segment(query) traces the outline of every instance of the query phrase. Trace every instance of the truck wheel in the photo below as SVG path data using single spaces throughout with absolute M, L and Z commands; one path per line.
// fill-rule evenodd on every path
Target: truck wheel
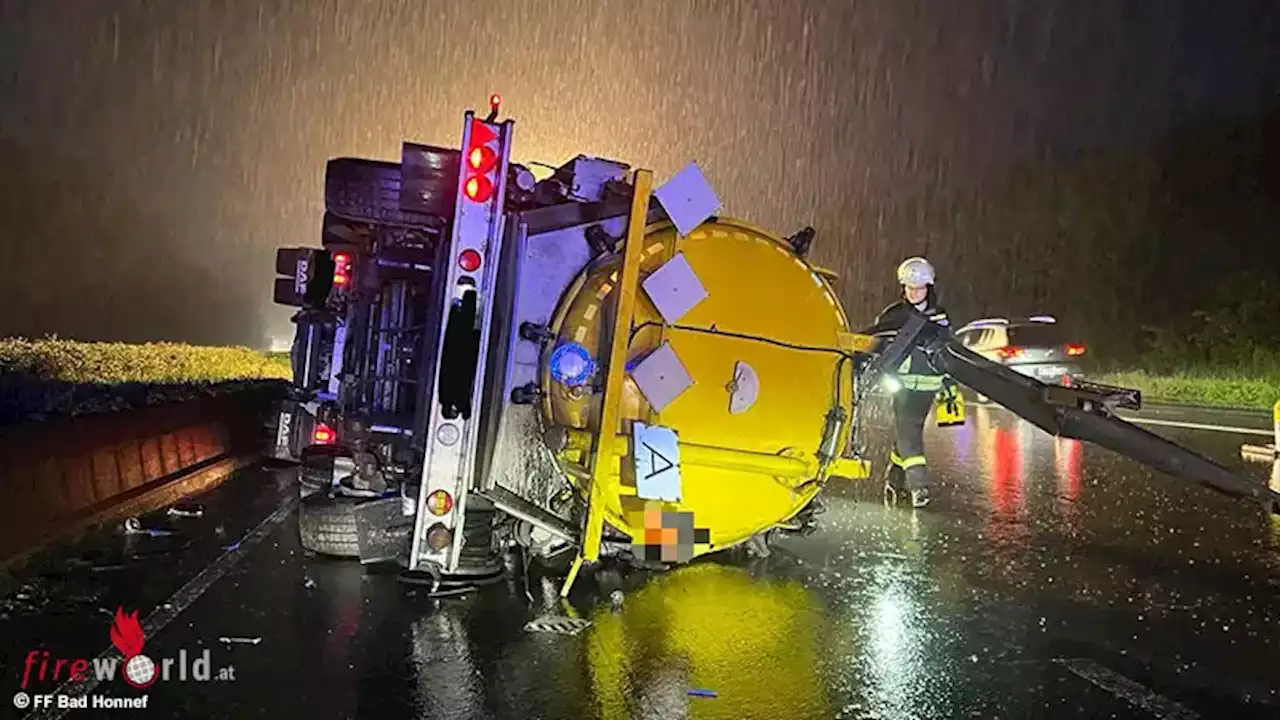
M 429 205 L 438 215 L 401 209 L 400 200 L 402 180 L 401 165 L 397 163 L 350 158 L 335 158 L 327 163 L 325 183 L 325 209 L 336 216 L 352 220 L 362 220 L 381 224 L 420 227 L 440 226 L 451 213 L 455 189 L 443 187 L 457 183 L 456 159 L 452 179 L 441 176 L 425 178 L 429 192 L 449 199 L 447 209 L 442 201 Z
M 324 492 L 303 497 L 299 505 L 298 516 L 299 536 L 302 547 L 318 554 L 343 558 L 359 558 L 357 523 L 354 511 L 357 499 L 342 497 L 329 497 Z

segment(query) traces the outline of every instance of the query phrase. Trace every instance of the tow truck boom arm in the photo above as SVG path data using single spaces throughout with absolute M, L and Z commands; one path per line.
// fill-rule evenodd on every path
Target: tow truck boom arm
M 868 368 L 873 372 L 896 366 L 913 346 L 922 349 L 935 370 L 950 375 L 959 383 L 987 397 L 1052 435 L 1085 441 L 1101 446 L 1180 479 L 1192 481 L 1233 497 L 1259 501 L 1269 512 L 1280 515 L 1280 493 L 1241 477 L 1210 459 L 1160 436 L 1127 422 L 1114 414 L 1114 408 L 1122 399 L 1086 389 L 1059 388 L 1047 385 L 980 356 L 961 345 L 948 330 L 917 316 L 912 317 Z M 1115 387 L 1120 395 L 1127 391 Z

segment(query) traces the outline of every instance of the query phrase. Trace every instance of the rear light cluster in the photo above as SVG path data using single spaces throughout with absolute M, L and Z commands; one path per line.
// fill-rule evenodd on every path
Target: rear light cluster
M 336 440 L 336 433 L 327 425 L 322 423 L 317 424 L 313 432 L 313 440 L 314 444 L 333 444 Z
M 487 123 L 473 118 L 470 133 L 470 146 L 467 150 L 462 184 L 464 195 L 470 200 L 477 203 L 486 203 L 493 197 L 497 179 L 495 171 L 499 163 L 498 149 L 496 142 L 500 137 Z
M 1021 356 L 1024 351 L 1022 347 L 1010 346 L 998 349 L 997 354 L 1001 360 L 1007 361 Z
M 350 282 L 350 275 L 351 263 L 350 256 L 346 253 L 336 253 L 333 257 L 335 265 L 333 280 L 333 284 L 340 287 L 345 286 Z

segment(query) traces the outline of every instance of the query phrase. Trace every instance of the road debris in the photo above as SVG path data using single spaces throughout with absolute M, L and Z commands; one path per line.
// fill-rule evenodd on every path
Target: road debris
M 691 688 L 686 692 L 690 696 L 712 698 L 717 698 L 718 694 L 712 690 L 695 688 Z
M 452 597 L 464 595 L 472 592 L 477 588 L 471 587 L 458 587 L 450 588 L 446 587 L 440 589 L 428 591 L 426 597 L 433 599 L 448 597 Z
M 304 577 L 304 587 L 307 589 L 313 589 L 317 586 L 315 582 L 309 577 Z
M 151 529 L 143 527 L 141 521 L 138 517 L 130 517 L 124 521 L 124 531 L 126 535 L 145 535 L 153 537 L 162 537 L 176 535 L 178 531 L 161 529 Z
M 230 637 L 224 636 L 219 638 L 219 641 L 225 644 L 243 644 L 256 645 L 260 643 L 262 639 L 261 637 L 254 637 L 250 638 L 246 637 Z
M 534 619 L 528 622 L 524 627 L 525 632 L 542 632 L 572 636 L 576 636 L 581 631 L 592 624 L 590 620 L 551 616 Z

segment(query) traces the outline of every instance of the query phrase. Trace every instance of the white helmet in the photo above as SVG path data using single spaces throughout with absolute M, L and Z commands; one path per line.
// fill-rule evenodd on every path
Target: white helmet
M 935 280 L 935 271 L 932 265 L 923 257 L 913 257 L 902 262 L 897 271 L 897 277 L 901 285 L 912 287 L 921 287 L 934 284 Z

